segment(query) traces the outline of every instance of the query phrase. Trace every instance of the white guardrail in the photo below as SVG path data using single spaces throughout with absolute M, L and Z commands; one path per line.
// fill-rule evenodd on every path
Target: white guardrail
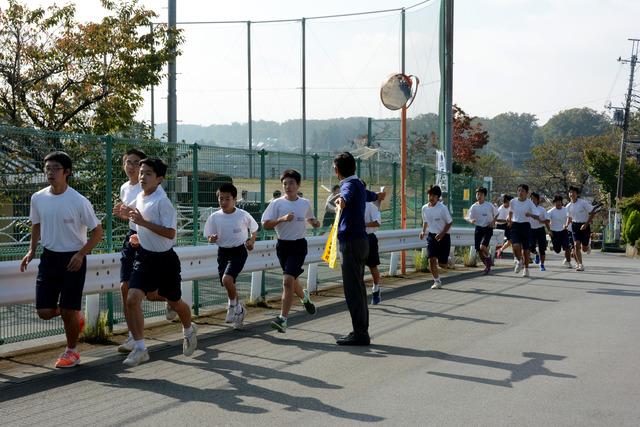
M 0 262 L 0 306 L 34 302 L 35 296 L 35 285 L 39 259 L 34 259 L 29 265 L 26 272 L 20 272 L 20 261 L 8 261 Z M 203 245 L 202 246 L 180 247 L 174 248 L 181 262 L 183 285 L 183 299 L 191 303 L 192 280 L 217 278 L 217 245 Z M 97 297 L 89 305 L 89 296 L 119 290 L 120 252 L 116 253 L 92 255 L 87 256 L 87 267 L 84 294 L 88 296 L 87 306 L 96 307 Z M 280 267 L 275 251 L 276 240 L 257 241 L 253 250 L 249 254 L 243 272 L 252 272 L 251 300 L 260 296 L 262 271 Z M 379 252 L 383 253 L 422 248 L 426 247 L 426 242 L 418 237 L 420 228 L 401 230 L 389 230 L 376 233 L 379 241 Z M 308 265 L 308 282 L 311 292 L 316 289 L 317 265 L 321 260 L 327 236 L 308 237 L 308 254 L 305 261 Z M 474 228 L 452 227 L 451 232 L 451 247 L 474 245 Z M 504 234 L 503 230 L 495 230 L 491 243 L 492 246 L 502 242 Z M 393 259 L 393 253 L 391 273 L 396 274 Z M 92 309 L 92 317 L 96 309 Z

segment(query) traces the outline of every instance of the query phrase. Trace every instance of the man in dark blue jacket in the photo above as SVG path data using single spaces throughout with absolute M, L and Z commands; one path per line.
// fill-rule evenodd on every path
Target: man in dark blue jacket
M 364 268 L 368 253 L 368 237 L 366 233 L 364 219 L 365 203 L 384 199 L 386 193 L 376 193 L 366 190 L 362 182 L 356 175 L 356 163 L 354 158 L 348 151 L 334 157 L 334 169 L 337 176 L 340 180 L 340 196 L 336 201 L 336 205 L 341 207 L 341 213 L 338 230 L 339 249 L 341 256 L 341 265 L 345 297 L 352 319 L 353 331 L 347 335 L 337 339 L 337 345 L 352 345 L 365 346 L 370 344 L 370 337 L 368 332 L 369 318 L 366 290 L 364 282 Z

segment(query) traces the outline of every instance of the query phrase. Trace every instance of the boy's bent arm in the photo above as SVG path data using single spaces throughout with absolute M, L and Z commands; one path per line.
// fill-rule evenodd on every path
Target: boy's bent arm
M 176 235 L 176 229 L 174 228 L 165 227 L 160 225 L 144 221 L 146 222 L 137 224 L 142 226 L 159 235 L 166 238 L 170 239 L 174 239 Z
M 67 266 L 67 271 L 78 271 L 81 267 L 85 256 L 89 254 L 102 239 L 103 237 L 103 229 L 101 224 L 98 224 L 91 232 L 91 237 L 83 247 L 72 257 Z
M 32 225 L 30 242 L 29 249 L 27 253 L 23 258 L 21 262 L 20 271 L 23 272 L 26 270 L 27 266 L 32 260 L 34 258 L 40 237 L 41 233 L 41 228 L 40 223 Z

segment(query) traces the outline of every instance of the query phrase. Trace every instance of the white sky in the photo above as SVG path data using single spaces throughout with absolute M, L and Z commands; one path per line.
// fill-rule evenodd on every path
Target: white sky
M 640 38 L 640 0 L 455 0 L 454 68 L 454 101 L 470 114 L 490 117 L 506 111 L 535 113 L 542 124 L 561 109 L 587 106 L 600 111 L 608 100 L 617 106 L 623 102 L 629 73 L 629 65 L 620 65 L 615 59 L 629 56 L 631 45 L 627 38 Z M 326 21 L 309 21 L 307 28 L 307 115 L 308 119 L 357 116 L 394 117 L 380 106 L 377 97 L 379 84 L 389 74 L 399 70 L 399 13 Z M 183 54 L 178 60 L 178 113 L 181 123 L 203 124 L 246 122 L 246 25 L 188 27 Z M 252 25 L 254 120 L 283 120 L 300 117 L 300 24 Z M 322 0 L 236 0 L 232 2 L 190 0 L 177 2 L 177 21 L 212 20 L 256 20 L 294 18 L 405 7 L 415 3 L 410 0 Z M 437 78 L 437 37 L 429 20 L 437 16 L 437 7 L 429 6 L 407 18 L 408 52 L 406 73 L 418 75 L 423 84 L 411 114 L 437 111 L 437 86 L 427 84 Z M 83 21 L 98 18 L 102 12 L 98 0 L 77 0 L 78 20 Z M 156 89 L 156 123 L 166 122 L 166 86 Z M 166 21 L 168 1 L 142 0 L 142 4 L 157 11 L 160 21 Z M 148 101 L 138 118 L 149 120 L 150 108 Z M 52 0 L 28 0 L 30 6 L 52 4 Z

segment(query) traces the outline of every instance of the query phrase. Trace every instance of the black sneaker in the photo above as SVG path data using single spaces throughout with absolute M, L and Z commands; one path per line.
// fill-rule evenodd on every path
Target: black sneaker
M 316 309 L 315 305 L 310 299 L 307 290 L 304 290 L 304 297 L 301 301 L 308 314 L 313 315 L 316 313 Z
M 372 292 L 372 304 L 375 305 L 379 304 L 381 301 L 380 291 L 375 291 L 377 292 Z
M 286 320 L 279 316 L 277 316 L 275 320 L 271 322 L 271 324 L 270 325 L 272 329 L 276 330 L 281 333 L 285 333 L 286 332 L 287 324 L 287 320 Z

